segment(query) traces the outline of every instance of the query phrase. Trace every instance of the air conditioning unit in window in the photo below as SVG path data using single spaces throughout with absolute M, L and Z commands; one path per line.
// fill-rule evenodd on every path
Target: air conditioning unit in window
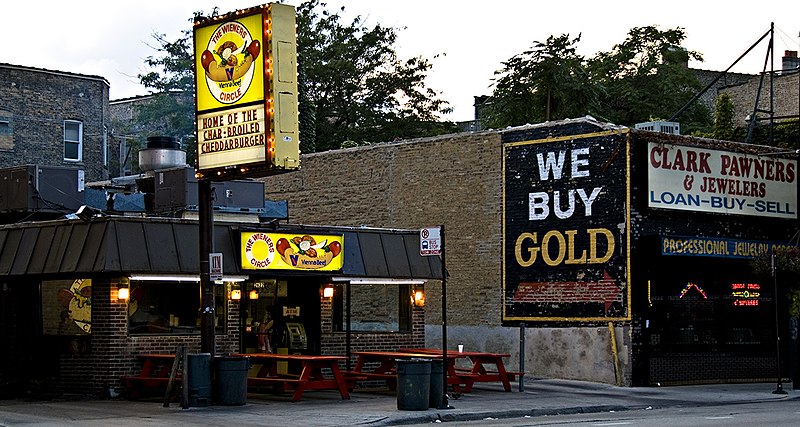
M 649 122 L 639 123 L 635 124 L 635 129 L 669 134 L 680 135 L 680 124 L 676 122 L 658 121 Z

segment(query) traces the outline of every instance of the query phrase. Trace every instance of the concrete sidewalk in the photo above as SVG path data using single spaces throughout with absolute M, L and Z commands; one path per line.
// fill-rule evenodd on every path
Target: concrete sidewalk
M 786 386 L 786 395 L 773 394 L 776 383 L 731 384 L 643 388 L 626 388 L 580 381 L 534 379 L 525 381 L 525 392 L 519 392 L 516 382 L 512 393 L 503 392 L 499 384 L 477 385 L 473 392 L 449 399 L 452 409 L 431 409 L 423 411 L 401 411 L 397 409 L 397 395 L 384 389 L 355 391 L 349 400 L 341 400 L 337 392 L 311 391 L 305 393 L 301 402 L 289 402 L 290 395 L 250 394 L 246 405 L 198 407 L 182 409 L 175 403 L 166 408 L 158 401 L 95 400 L 55 401 L 0 400 L 0 426 L 112 426 L 116 427 L 169 425 L 180 426 L 211 426 L 226 425 L 249 426 L 343 426 L 354 425 L 383 426 L 444 421 L 480 420 L 489 417 L 498 418 L 634 410 L 711 405 L 721 405 L 798 399 L 800 392 Z

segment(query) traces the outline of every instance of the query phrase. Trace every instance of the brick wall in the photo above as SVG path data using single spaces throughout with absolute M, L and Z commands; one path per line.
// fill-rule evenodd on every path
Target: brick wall
M 653 385 L 683 385 L 690 384 L 724 382 L 728 379 L 733 378 L 741 381 L 746 378 L 754 382 L 766 382 L 775 381 L 775 364 L 776 360 L 774 356 L 751 356 L 747 357 L 727 354 L 710 355 L 706 353 L 684 353 L 686 354 L 655 355 L 650 359 L 649 374 Z M 740 376 L 731 377 L 731 374 L 738 372 Z
M 0 120 L 9 122 L 12 133 L 11 139 L 7 135 L 0 140 L 0 168 L 29 164 L 53 166 L 76 166 L 85 170 L 87 182 L 108 179 L 108 170 L 103 164 L 100 150 L 109 122 L 109 84 L 104 78 L 63 72 L 0 64 Z M 64 120 L 75 120 L 83 123 L 83 149 L 81 162 L 65 161 L 63 144 Z
M 798 88 L 799 80 L 797 72 L 789 74 L 777 75 L 773 79 L 774 99 L 774 116 L 781 116 L 798 115 Z M 760 77 L 756 76 L 746 83 L 721 89 L 719 93 L 728 93 L 734 105 L 734 124 L 740 126 L 746 125 L 745 118 L 753 113 L 755 100 L 757 95 Z M 770 111 L 770 93 L 769 78 L 765 77 L 759 101 L 758 109 Z M 768 113 L 758 113 L 759 117 L 768 117 Z
M 498 325 L 500 314 L 501 199 L 500 142 L 498 133 L 477 133 L 334 151 L 303 156 L 301 171 L 266 178 L 266 198 L 289 200 L 290 221 L 298 223 L 357 226 L 361 225 L 417 229 L 421 227 L 446 224 L 447 264 L 459 267 L 450 269 L 448 284 L 448 320 L 467 325 Z M 441 324 L 440 288 L 428 285 L 426 290 L 428 324 Z
M 92 320 L 91 351 L 82 355 L 62 354 L 59 358 L 58 375 L 49 379 L 49 386 L 53 392 L 62 392 L 84 394 L 96 396 L 108 396 L 109 389 L 121 389 L 120 377 L 128 375 L 136 375 L 141 367 L 136 358 L 136 354 L 153 353 L 174 353 L 179 345 L 186 344 L 188 353 L 198 353 L 200 349 L 200 336 L 196 334 L 190 335 L 129 335 L 127 322 L 128 310 L 127 302 L 118 300 L 118 286 L 116 281 L 102 280 L 94 280 L 92 288 Z M 216 355 L 222 355 L 239 352 L 239 313 L 238 304 L 227 302 L 227 334 L 216 334 Z M 219 311 L 225 308 L 217 307 Z
M 719 80 L 700 97 L 697 102 L 701 103 L 707 108 L 709 112 L 713 114 L 715 110 L 715 104 L 718 94 L 726 87 L 746 82 L 755 76 L 751 74 L 733 73 L 726 73 L 720 77 L 720 71 L 715 71 L 696 69 L 690 69 L 701 83 L 701 88 L 704 88 L 715 79 L 719 77 Z

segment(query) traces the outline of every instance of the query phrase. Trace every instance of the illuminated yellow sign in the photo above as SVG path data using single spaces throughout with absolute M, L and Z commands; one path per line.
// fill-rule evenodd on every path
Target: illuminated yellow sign
M 195 68 L 197 72 L 197 101 L 198 111 L 243 104 L 264 99 L 264 71 L 262 38 L 263 32 L 261 13 L 218 24 L 197 28 L 195 32 Z
M 256 232 L 242 232 L 241 237 L 241 265 L 243 269 L 260 270 L 272 269 L 287 270 L 311 270 L 334 271 L 340 270 L 343 265 L 343 235 L 315 235 L 287 234 Z
M 263 105 L 255 105 L 211 113 L 198 115 L 198 162 L 201 170 L 256 161 L 261 162 L 266 161 L 265 111 Z
M 198 172 L 216 179 L 265 176 L 299 168 L 299 144 L 295 14 L 293 5 L 270 4 L 233 12 L 217 17 L 196 19 L 194 33 L 196 100 L 196 119 Z

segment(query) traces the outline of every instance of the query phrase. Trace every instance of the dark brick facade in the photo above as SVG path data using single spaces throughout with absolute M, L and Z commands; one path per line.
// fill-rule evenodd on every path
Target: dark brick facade
M 35 164 L 45 166 L 69 166 L 84 169 L 87 182 L 109 179 L 108 165 L 104 163 L 101 149 L 108 138 L 109 124 L 109 84 L 103 77 L 78 74 L 5 64 L 0 64 L 0 121 L 6 130 L 0 129 L 0 167 L 8 167 L 26 164 Z M 83 148 L 81 161 L 64 160 L 64 120 L 77 121 L 83 123 Z M 113 154 L 113 147 L 108 147 L 109 152 Z

